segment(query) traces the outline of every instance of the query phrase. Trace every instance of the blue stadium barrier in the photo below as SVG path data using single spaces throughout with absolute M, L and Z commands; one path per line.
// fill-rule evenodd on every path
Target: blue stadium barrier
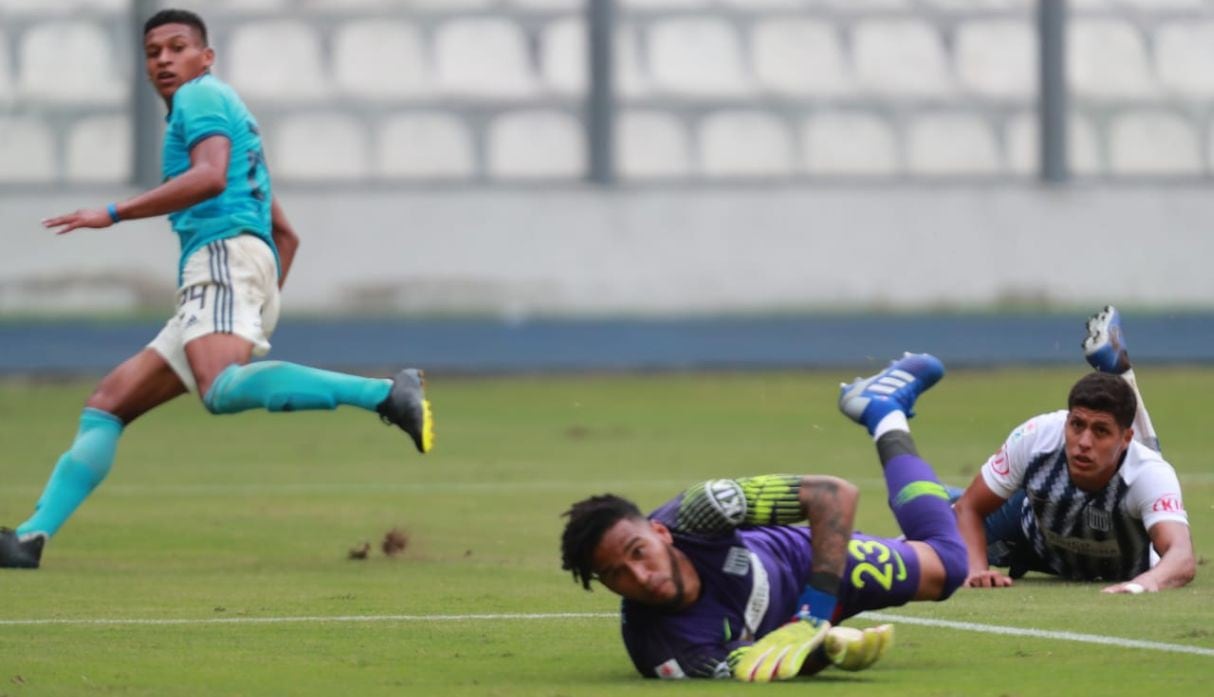
M 286 318 L 274 336 L 272 358 L 314 365 L 368 371 L 415 364 L 433 371 L 475 373 L 526 373 L 600 371 L 807 368 L 880 364 L 904 350 L 933 352 L 952 366 L 1018 364 L 1083 364 L 1080 347 L 1086 315 L 955 315 L 848 315 L 666 319 L 532 320 L 528 321 L 404 319 L 305 320 Z M 161 323 L 124 323 L 0 321 L 0 374 L 101 374 L 138 350 L 157 334 Z M 1130 314 L 1124 321 L 1134 363 L 1214 363 L 1214 313 Z

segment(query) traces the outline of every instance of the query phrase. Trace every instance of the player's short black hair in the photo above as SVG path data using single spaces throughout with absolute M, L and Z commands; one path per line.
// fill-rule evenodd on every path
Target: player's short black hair
M 209 45 L 206 25 L 199 15 L 188 10 L 172 9 L 165 9 L 156 13 L 144 23 L 144 36 L 153 29 L 166 24 L 183 24 L 193 27 L 199 34 L 204 47 Z
M 562 514 L 568 521 L 562 535 L 562 568 L 571 572 L 575 581 L 579 581 L 588 591 L 594 575 L 592 567 L 593 554 L 606 531 L 622 519 L 631 518 L 644 519 L 643 514 L 633 502 L 612 494 L 605 494 L 590 497 L 573 504 L 569 510 Z
M 1120 376 L 1108 373 L 1092 372 L 1080 379 L 1072 388 L 1068 397 L 1068 409 L 1079 407 L 1111 414 L 1118 425 L 1122 428 L 1129 428 L 1133 423 L 1138 404 L 1136 395 L 1129 383 Z

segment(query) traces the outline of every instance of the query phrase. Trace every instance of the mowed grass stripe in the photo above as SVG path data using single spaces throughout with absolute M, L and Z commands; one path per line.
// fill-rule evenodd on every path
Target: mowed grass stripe
M 13 620 L 0 620 L 0 626 L 35 626 L 58 625 L 83 626 L 156 626 L 313 623 L 426 622 L 457 622 L 511 620 L 546 620 L 619 618 L 618 613 L 500 613 L 445 615 L 356 615 L 334 616 L 258 617 L 202 618 L 168 618 L 164 619 L 148 618 L 84 618 L 80 619 L 60 618 Z
M 87 626 L 167 626 L 312 623 L 433 622 L 460 622 L 517 620 L 618 619 L 618 613 L 565 612 L 561 613 L 500 613 L 445 615 L 368 615 L 224 618 L 133 619 L 111 618 L 80 619 L 60 618 L 16 620 L 0 620 L 0 626 L 35 626 L 58 625 Z M 1036 638 L 1214 657 L 1214 649 L 1082 633 L 1013 627 L 917 617 L 879 612 L 869 612 L 859 615 L 861 619 L 883 622 L 891 622 L 1007 636 L 1019 636 Z
M 448 493 L 493 495 L 508 491 L 513 493 L 615 490 L 628 491 L 678 491 L 689 484 L 684 480 L 656 480 L 609 481 L 561 480 L 498 482 L 426 482 L 368 483 L 328 482 L 221 484 L 110 484 L 103 489 L 106 495 L 129 497 L 154 496 L 186 496 L 354 494 L 435 494 Z M 1196 485 L 1214 483 L 1214 472 L 1206 473 L 1178 473 L 1181 483 Z M 0 486 L 0 494 L 39 495 L 44 485 Z M 848 481 L 863 487 L 880 487 L 886 485 L 882 478 L 849 476 Z M 952 476 L 958 486 L 969 483 Z

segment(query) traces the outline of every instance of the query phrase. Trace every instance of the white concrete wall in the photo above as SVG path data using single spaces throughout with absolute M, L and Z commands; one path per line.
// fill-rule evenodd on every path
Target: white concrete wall
M 650 190 L 425 190 L 368 192 L 286 188 L 278 193 L 304 242 L 285 297 L 287 311 L 359 311 L 640 314 L 800 309 L 983 307 L 1011 303 L 1096 306 L 1107 302 L 1153 306 L 1214 306 L 1214 234 L 1214 195 L 1201 186 L 1075 188 L 1060 190 L 976 186 L 910 187 L 673 188 Z M 40 218 L 84 205 L 99 205 L 130 192 L 102 189 L 68 194 L 0 194 L 0 313 L 50 309 L 171 307 L 177 245 L 164 220 L 127 222 L 115 228 L 56 237 L 38 227 Z

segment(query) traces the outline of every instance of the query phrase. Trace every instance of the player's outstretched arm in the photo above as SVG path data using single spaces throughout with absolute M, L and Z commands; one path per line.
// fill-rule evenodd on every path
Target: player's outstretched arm
M 966 544 L 968 559 L 969 572 L 966 582 L 967 587 L 982 588 L 1009 587 L 1014 583 L 1011 578 L 990 568 L 987 559 L 987 542 L 984 524 L 985 518 L 1002 506 L 1005 500 L 992 492 L 980 473 L 954 505 L 959 531 Z
M 282 288 L 292 264 L 299 245 L 299 238 L 286 217 L 282 207 L 275 196 L 272 201 L 271 216 L 272 235 L 274 243 L 278 251 L 281 269 L 281 274 L 279 280 L 279 288 Z
M 1128 582 L 1115 584 L 1104 588 L 1104 593 L 1130 593 L 1153 592 L 1165 589 L 1182 587 L 1192 581 L 1196 572 L 1196 565 L 1189 526 L 1183 523 L 1172 521 L 1161 521 L 1152 526 L 1149 531 L 1153 546 L 1160 554 L 1160 561 L 1152 568 Z
M 57 234 L 64 234 L 79 228 L 104 228 L 122 220 L 152 217 L 179 211 L 216 196 L 226 189 L 231 143 L 225 135 L 213 135 L 199 142 L 190 152 L 191 166 L 186 172 L 148 191 L 126 201 L 112 204 L 107 208 L 77 210 L 76 212 L 42 220 L 43 225 Z
M 835 477 L 809 474 L 802 479 L 799 494 L 802 509 L 812 531 L 813 568 L 807 586 L 800 599 L 798 614 L 809 615 L 826 620 L 832 619 L 835 608 L 835 597 L 846 566 L 847 546 L 851 537 L 859 492 L 856 486 L 845 480 Z

